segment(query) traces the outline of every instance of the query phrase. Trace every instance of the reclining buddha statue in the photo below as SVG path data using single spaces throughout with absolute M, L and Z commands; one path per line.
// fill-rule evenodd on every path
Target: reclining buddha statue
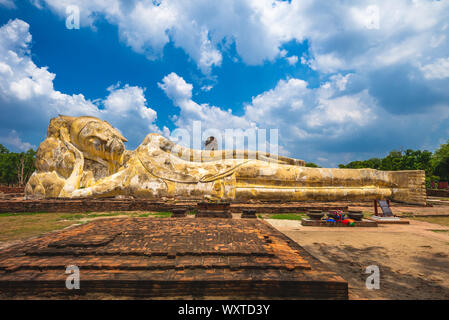
M 237 201 L 260 200 L 303 201 L 308 200 L 317 201 L 390 199 L 408 203 L 425 204 L 425 177 L 423 171 L 383 171 L 365 169 L 308 168 L 304 161 L 257 151 L 215 150 L 196 150 L 183 147 L 157 134 L 148 134 L 140 146 L 134 151 L 125 150 L 125 139 L 119 131 L 106 122 L 94 117 L 77 117 L 61 116 L 51 119 L 46 138 L 40 145 L 37 151 L 35 164 L 36 169 L 26 185 L 25 192 L 27 198 L 91 198 L 121 196 L 151 199 L 199 199 Z

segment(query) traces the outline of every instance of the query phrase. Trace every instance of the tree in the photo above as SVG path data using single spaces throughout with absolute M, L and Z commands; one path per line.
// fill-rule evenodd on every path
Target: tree
M 34 163 L 35 151 L 31 149 L 30 149 L 25 153 L 20 153 L 20 154 L 17 165 L 17 183 L 22 186 L 25 185 L 34 170 Z
M 434 175 L 441 180 L 445 181 L 449 181 L 449 139 L 446 144 L 442 144 L 439 149 L 436 150 L 432 156 L 431 161 L 431 165 L 433 172 Z
M 30 148 L 27 152 L 17 153 L 11 152 L 6 148 L 2 145 L 0 145 L 0 184 L 15 185 L 13 184 L 25 185 L 31 175 L 35 169 L 34 164 L 35 156 L 36 152 Z
M 401 151 L 393 150 L 385 157 L 381 159 L 377 158 L 373 158 L 362 161 L 353 161 L 346 165 L 342 164 L 339 165 L 340 168 L 350 168 L 354 169 L 369 168 L 387 171 L 408 170 L 425 170 L 427 177 L 431 177 L 433 173 L 432 164 L 431 166 L 432 153 L 426 150 L 423 151 L 419 150 L 414 151 L 414 150 L 409 149 L 405 151 Z
M 317 168 L 322 168 L 316 164 L 312 162 L 306 162 L 306 165 L 304 166 L 308 167 Z
M 9 153 L 9 150 L 1 144 L 0 145 L 0 154 L 4 154 Z

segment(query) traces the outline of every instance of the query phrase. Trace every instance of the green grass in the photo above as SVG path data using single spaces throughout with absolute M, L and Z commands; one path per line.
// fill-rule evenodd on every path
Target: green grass
M 23 239 L 43 234 L 52 231 L 61 229 L 76 224 L 83 224 L 89 222 L 89 220 L 96 218 L 120 216 L 137 217 L 144 217 L 167 218 L 171 216 L 171 212 L 118 212 L 76 213 L 38 212 L 34 212 L 26 213 L 0 213 L 0 241 L 7 241 Z
M 278 214 L 270 215 L 269 218 L 272 219 L 276 219 L 293 220 L 301 220 L 307 216 L 303 213 L 300 213 L 296 214 L 292 213 L 294 214 Z
M 153 213 L 148 213 L 140 214 L 139 217 L 149 217 L 149 216 L 165 218 L 170 217 L 172 213 L 170 212 L 157 212 Z
M 122 215 L 132 216 L 137 214 L 136 213 L 130 212 L 129 213 L 125 212 L 107 212 L 105 213 L 91 213 L 73 214 L 69 214 L 63 215 L 62 214 L 61 219 L 71 220 L 88 219 L 100 217 L 123 216 Z
M 427 217 L 410 217 L 409 219 L 431 223 L 437 224 L 442 226 L 449 227 L 449 217 L 435 217 L 429 216 Z
M 74 221 L 69 221 L 61 219 L 61 213 L 33 213 L 31 214 L 1 214 L 0 233 L 0 241 L 7 241 L 23 239 L 43 234 L 55 230 L 61 229 L 74 224 Z
M 449 230 L 430 230 L 436 233 L 449 233 Z
M 147 217 L 151 215 L 151 213 L 146 213 L 138 215 L 138 217 Z

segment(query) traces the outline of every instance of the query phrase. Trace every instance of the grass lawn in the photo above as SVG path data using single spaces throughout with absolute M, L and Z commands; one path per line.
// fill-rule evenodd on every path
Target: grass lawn
M 83 223 L 96 218 L 120 216 L 139 217 L 150 217 L 165 218 L 171 216 L 171 212 L 152 212 L 148 213 L 136 212 L 115 212 L 93 213 L 88 212 L 84 213 L 75 213 L 71 214 L 67 213 L 50 213 L 38 212 L 36 213 L 0 213 L 0 242 L 19 240 L 41 235 L 51 231 L 62 229 L 71 225 Z
M 302 220 L 302 219 L 307 217 L 305 213 L 290 213 L 288 214 L 278 214 L 270 215 L 266 218 L 272 219 L 276 219 L 293 220 Z
M 55 230 L 62 229 L 75 223 L 76 222 L 62 219 L 60 213 L 31 213 L 3 214 L 0 214 L 0 241 L 7 241 L 23 239 L 43 234 Z
M 440 225 L 447 227 L 449 227 L 449 217 L 434 217 L 428 216 L 430 217 L 411 217 L 407 218 L 410 219 L 432 223 Z
M 146 213 L 138 215 L 138 217 L 148 217 L 150 216 L 164 218 L 170 217 L 172 213 L 170 212 L 157 212 L 153 213 Z

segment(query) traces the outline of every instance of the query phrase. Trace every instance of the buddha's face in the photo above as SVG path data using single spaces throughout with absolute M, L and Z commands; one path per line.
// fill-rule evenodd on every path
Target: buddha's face
M 128 141 L 119 132 L 108 123 L 94 118 L 79 118 L 71 125 L 70 135 L 72 141 L 78 149 L 84 153 L 85 157 L 94 160 L 107 162 L 113 172 L 122 164 L 122 157 L 125 150 L 124 142 Z

